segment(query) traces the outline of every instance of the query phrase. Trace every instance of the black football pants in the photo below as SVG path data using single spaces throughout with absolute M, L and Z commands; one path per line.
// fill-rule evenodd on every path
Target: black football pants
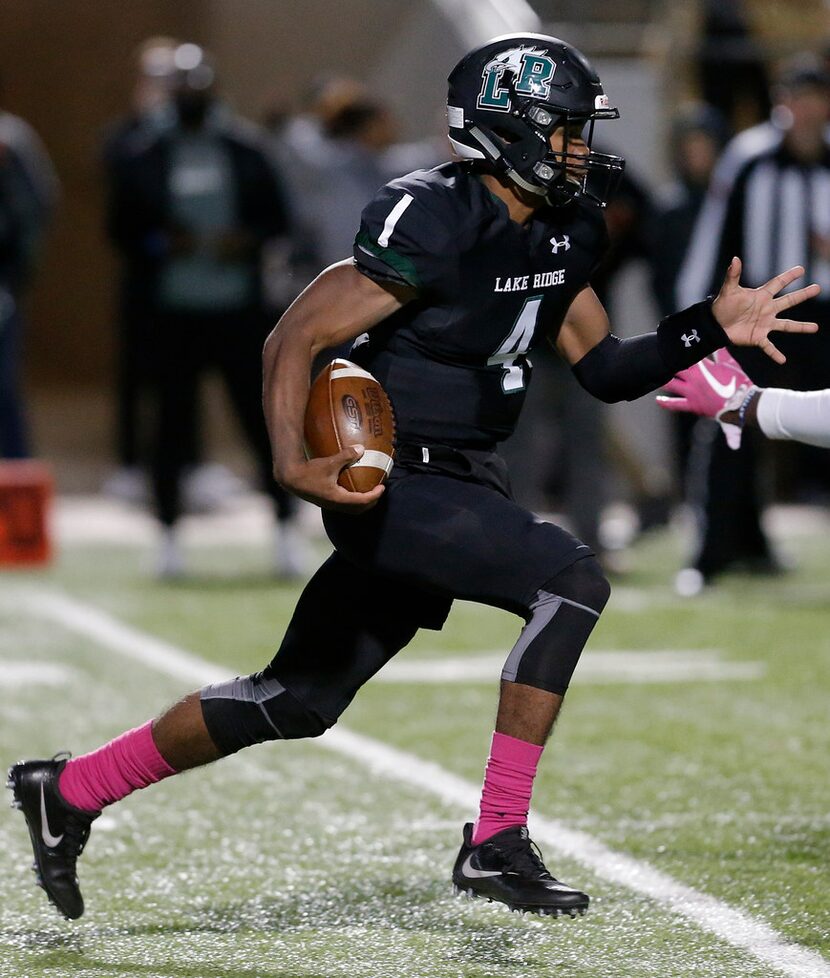
M 537 519 L 495 488 L 437 473 L 409 472 L 397 467 L 379 505 L 361 516 L 325 513 L 326 529 L 337 550 L 306 585 L 276 656 L 263 672 L 203 689 L 202 704 L 207 726 L 218 746 L 226 753 L 265 739 L 316 736 L 334 723 L 362 685 L 411 640 L 420 627 L 441 629 L 455 597 L 511 610 L 524 618 L 526 624 L 506 663 L 502 678 L 563 694 L 584 645 L 608 597 L 608 586 L 588 548 L 558 526 Z

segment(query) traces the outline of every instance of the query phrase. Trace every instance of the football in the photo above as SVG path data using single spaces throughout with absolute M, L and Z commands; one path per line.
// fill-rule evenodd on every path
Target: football
M 309 458 L 328 457 L 351 445 L 360 444 L 366 449 L 363 456 L 341 472 L 338 483 L 350 491 L 367 492 L 385 480 L 392 468 L 394 455 L 395 424 L 392 405 L 380 383 L 366 370 L 347 360 L 338 358 L 325 367 L 312 384 L 304 420 L 305 449 Z

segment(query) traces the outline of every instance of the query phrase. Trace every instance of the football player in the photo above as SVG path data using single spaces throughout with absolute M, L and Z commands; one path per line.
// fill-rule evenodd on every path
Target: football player
M 580 52 L 555 37 L 516 34 L 500 37 L 468 53 L 449 75 L 448 130 L 459 159 L 428 171 L 418 171 L 385 185 L 365 209 L 352 257 L 326 269 L 286 312 L 265 345 L 264 396 L 277 482 L 321 507 L 334 551 L 306 586 L 275 657 L 262 671 L 195 691 L 155 719 L 82 757 L 22 762 L 10 770 L 10 785 L 28 823 L 42 884 L 60 911 L 73 918 L 84 912 L 75 864 L 100 809 L 151 783 L 267 740 L 318 736 L 335 723 L 360 687 L 423 628 L 441 628 L 455 597 L 514 611 L 526 622 L 504 665 L 495 725 L 477 819 L 466 825 L 452 877 L 457 889 L 529 912 L 576 915 L 588 908 L 588 895 L 553 878 L 528 835 L 526 821 L 536 769 L 583 648 L 609 596 L 609 587 L 591 550 L 568 533 L 515 505 L 496 445 L 514 429 L 531 375 L 530 350 L 550 340 L 588 391 L 607 402 L 640 397 L 727 342 L 758 346 L 779 360 L 770 331 L 811 332 L 815 325 L 777 319 L 777 314 L 816 294 L 817 285 L 776 297 L 804 271 L 793 267 L 754 291 L 739 286 L 739 263 L 733 260 L 718 296 L 664 319 L 656 331 L 624 340 L 615 336 L 589 283 L 606 247 L 602 208 L 623 168 L 623 160 L 592 149 L 594 125 L 618 117 L 592 67 Z M 388 483 L 365 493 L 351 493 L 337 484 L 339 472 L 362 456 L 359 447 L 309 461 L 302 450 L 311 363 L 319 352 L 352 341 L 352 357 L 382 381 L 397 411 L 397 461 Z
M 737 449 L 740 445 L 742 429 L 747 425 L 758 428 L 770 439 L 795 441 L 830 449 L 830 389 L 806 392 L 776 388 L 761 388 L 754 385 L 737 361 L 725 350 L 720 350 L 714 356 L 682 371 L 664 387 L 670 396 L 659 395 L 656 399 L 660 406 L 670 411 L 697 414 L 720 422 L 730 448 Z

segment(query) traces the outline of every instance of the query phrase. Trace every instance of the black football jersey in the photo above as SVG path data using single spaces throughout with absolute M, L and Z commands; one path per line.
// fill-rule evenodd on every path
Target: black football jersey
M 429 171 L 420 170 L 386 184 L 364 210 L 353 253 L 359 271 L 374 279 L 405 284 L 417 290 L 417 297 L 356 341 L 350 356 L 373 373 L 388 392 L 395 409 L 399 442 L 444 444 L 459 447 L 487 447 L 507 437 L 515 427 L 530 378 L 529 352 L 544 337 L 554 337 L 574 296 L 588 282 L 604 253 L 607 239 L 603 218 L 596 208 L 586 204 L 540 208 L 524 227 L 511 220 L 505 204 L 488 190 L 470 164 L 448 163 Z

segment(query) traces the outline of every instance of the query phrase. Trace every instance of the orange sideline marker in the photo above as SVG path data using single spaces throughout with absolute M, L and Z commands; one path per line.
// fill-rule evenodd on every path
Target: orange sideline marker
M 52 558 L 52 547 L 49 523 L 49 513 L 53 492 L 53 480 L 51 470 L 45 463 L 28 460 L 0 460 L 0 567 L 45 564 Z

